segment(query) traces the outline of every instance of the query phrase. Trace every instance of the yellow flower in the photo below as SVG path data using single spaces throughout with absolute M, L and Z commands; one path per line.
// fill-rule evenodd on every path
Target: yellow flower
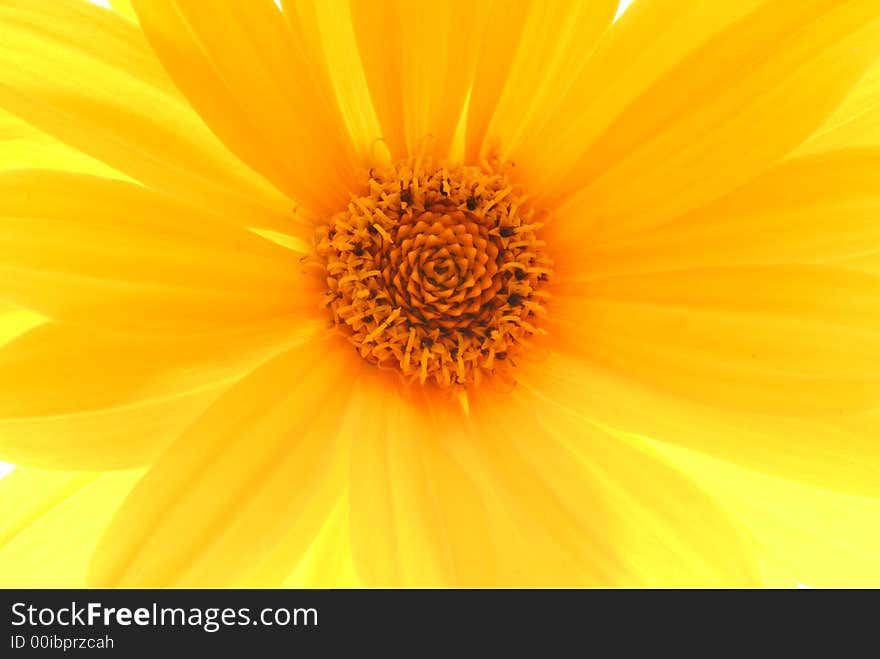
M 801 581 L 835 585 L 878 579 L 867 557 L 878 547 L 880 474 L 880 134 L 879 112 L 880 0 L 639 0 L 616 22 L 617 0 L 514 2 L 472 0 L 307 2 L 138 0 L 109 11 L 75 0 L 9 0 L 0 7 L 0 341 L 0 458 L 20 466 L 0 484 L 3 584 L 70 585 L 85 576 L 96 585 L 749 585 Z M 827 556 L 845 542 L 854 560 L 832 565 Z

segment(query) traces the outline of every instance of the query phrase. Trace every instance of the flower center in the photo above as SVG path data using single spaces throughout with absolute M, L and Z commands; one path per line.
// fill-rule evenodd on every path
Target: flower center
M 366 195 L 354 199 L 317 232 L 317 255 L 323 260 L 328 291 L 323 302 L 363 359 L 380 367 L 396 369 L 410 379 L 444 386 L 476 384 L 495 376 L 513 382 L 512 371 L 533 335 L 544 333 L 535 325 L 549 295 L 543 287 L 553 267 L 537 234 L 541 226 L 518 186 L 512 184 L 508 176 L 510 165 L 488 160 L 479 166 L 432 166 L 430 162 L 415 160 L 400 166 L 371 170 Z

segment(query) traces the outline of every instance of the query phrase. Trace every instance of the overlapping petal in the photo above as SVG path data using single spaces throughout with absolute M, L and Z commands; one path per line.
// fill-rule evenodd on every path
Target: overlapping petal
M 880 250 L 880 224 L 876 221 L 880 208 L 880 150 L 867 148 L 829 151 L 790 160 L 726 196 L 656 228 L 606 241 L 592 240 L 588 227 L 566 222 L 549 227 L 553 242 L 565 246 L 555 252 L 556 279 L 587 281 L 612 276 L 722 266 L 769 264 L 822 263 L 830 264 L 854 260 Z
M 130 0 L 109 0 L 109 5 L 114 11 L 131 20 L 137 20 L 135 13 Z
M 212 134 L 172 84 L 137 25 L 114 13 L 79 0 L 60 0 L 50 3 L 31 0 L 10 0 L 0 8 L 3 37 L 0 47 L 0 106 L 31 125 L 95 159 L 147 185 L 209 207 L 239 224 L 267 227 L 292 232 L 307 225 L 292 215 L 293 203 L 241 163 Z
M 352 0 L 351 7 L 354 28 L 365 74 L 384 137 L 394 159 L 401 160 L 409 154 L 425 151 L 441 158 L 447 157 L 472 82 L 489 5 L 485 0 L 439 0 L 417 6 L 398 0 L 377 3 L 369 0 Z
M 329 81 L 325 64 L 310 51 L 295 12 L 283 14 L 271 0 L 233 0 L 208 4 L 189 0 L 137 0 L 132 3 L 144 33 L 172 79 L 215 134 L 245 162 L 271 180 L 277 188 L 315 212 L 333 212 L 346 203 L 348 193 L 360 182 L 356 175 L 358 162 Z
M 384 405 L 366 405 L 364 430 L 353 438 L 350 514 L 352 551 L 358 572 L 368 585 L 498 585 L 515 586 L 749 584 L 760 578 L 750 558 L 750 542 L 703 493 L 660 462 L 636 450 L 582 418 L 577 418 L 526 392 L 493 394 L 481 390 L 471 397 L 468 417 L 455 401 L 419 402 L 386 390 L 384 394 L 372 393 L 367 400 L 384 400 Z M 725 557 L 719 561 L 718 547 L 725 547 Z
M 880 61 L 877 61 L 866 73 L 834 113 L 795 153 L 801 155 L 851 147 L 880 147 Z
M 709 268 L 617 276 L 586 282 L 560 284 L 557 307 L 549 323 L 563 347 L 580 357 L 664 392 L 691 400 L 732 409 L 797 416 L 820 416 L 856 413 L 878 407 L 880 398 L 880 277 L 823 265 L 758 265 Z
M 500 149 L 503 154 L 511 154 L 519 144 L 530 139 L 528 131 L 554 110 L 566 96 L 572 81 L 589 60 L 598 40 L 611 23 L 618 6 L 617 0 L 586 0 L 543 2 L 531 1 L 497 2 L 492 5 L 487 18 L 469 100 L 467 117 L 466 158 L 475 162 L 484 150 Z M 584 104 L 578 111 L 584 111 L 589 105 Z M 482 17 L 475 15 L 472 20 L 477 21 Z
M 123 174 L 102 162 L 91 157 L 64 143 L 5 110 L 0 110 L 0 165 L 4 170 L 25 169 L 56 169 L 64 171 L 75 171 L 113 178 L 126 178 Z
M 112 470 L 139 467 L 152 461 L 211 405 L 235 380 L 231 379 L 188 391 L 181 391 L 162 398 L 147 399 L 134 403 L 102 408 L 97 410 L 18 417 L 0 418 L 0 457 L 15 464 L 42 469 L 77 470 Z
M 658 383 L 664 374 L 658 370 L 652 379 L 641 382 L 624 372 L 593 364 L 583 357 L 556 350 L 543 361 L 522 365 L 519 384 L 559 409 L 606 426 L 688 448 L 759 471 L 843 493 L 876 498 L 880 493 L 880 480 L 876 477 L 880 466 L 876 443 L 880 427 L 876 414 L 866 413 L 841 417 L 810 417 L 782 416 L 773 411 L 760 413 L 692 400 L 705 398 L 694 385 L 687 397 Z M 753 401 L 760 401 L 769 389 L 763 385 L 763 374 L 756 374 L 752 388 Z M 702 386 L 715 395 L 726 385 L 722 376 L 702 381 Z M 792 394 L 788 401 L 798 402 L 798 394 Z M 677 366 L 669 368 L 675 376 Z
M 492 519 L 508 519 L 511 527 L 497 560 L 505 567 L 505 582 L 540 585 L 612 585 L 647 586 L 748 585 L 760 582 L 748 536 L 724 514 L 704 492 L 663 463 L 585 420 L 526 390 L 494 396 L 480 396 L 471 405 L 473 451 L 489 477 L 501 509 Z
M 336 508 L 330 515 L 301 562 L 285 581 L 282 587 L 289 588 L 354 588 L 363 586 L 363 582 L 357 572 L 352 555 L 349 516 L 349 503 L 346 495 L 340 501 Z
M 310 342 L 282 354 L 241 381 L 167 449 L 133 490 L 114 520 L 95 555 L 91 575 L 92 583 L 107 586 L 136 585 L 218 586 L 240 584 L 279 585 L 298 562 L 345 490 L 346 464 L 342 428 L 348 422 L 353 357 L 329 340 Z
M 45 318 L 16 306 L 0 300 L 0 349 L 6 343 L 25 333 L 29 330 L 45 321 Z
M 299 33 L 318 62 L 325 62 L 329 73 L 329 84 L 335 93 L 339 109 L 350 134 L 356 150 L 365 161 L 387 163 L 388 151 L 372 100 L 357 41 L 350 2 L 346 0 L 281 0 L 281 5 L 286 16 L 291 17 L 290 22 L 299 26 Z
M 213 214 L 126 182 L 60 172 L 13 171 L 0 174 L 0 297 L 26 308 L 63 321 L 136 333 L 208 333 L 263 324 L 293 314 L 314 315 L 315 301 L 307 295 L 298 257 L 241 227 L 226 223 Z
M 48 321 L 29 330 L 0 349 L 0 459 L 38 467 L 72 469 L 98 469 L 137 466 L 150 460 L 202 413 L 224 391 L 263 362 L 310 335 L 308 327 L 296 333 L 285 325 L 191 336 L 122 335 Z
M 0 519 L 0 582 L 6 588 L 82 588 L 86 586 L 87 568 L 93 551 L 112 515 L 141 475 L 141 470 L 104 473 L 42 471 L 19 468 L 0 482 L 0 507 L 5 512 Z
M 875 0 L 801 0 L 789 2 L 766 2 L 692 51 L 666 71 L 648 68 L 661 77 L 649 77 L 644 87 L 633 90 L 626 76 L 632 66 L 640 73 L 641 58 L 632 56 L 642 46 L 632 41 L 641 33 L 630 24 L 641 22 L 638 4 L 620 20 L 618 39 L 610 32 L 606 49 L 601 45 L 575 83 L 567 112 L 546 115 L 543 128 L 527 131 L 531 140 L 514 155 L 523 176 L 540 191 L 547 204 L 558 205 L 557 221 L 573 223 L 588 230 L 593 241 L 636 232 L 662 223 L 725 194 L 763 173 L 798 145 L 825 121 L 880 53 L 880 9 Z M 668 24 L 669 36 L 676 34 L 675 19 L 687 23 L 689 13 L 672 10 L 671 19 L 658 18 L 660 27 Z M 702 3 L 709 7 L 732 6 L 738 12 L 742 3 Z M 668 36 L 663 28 L 649 42 Z
M 847 495 L 759 473 L 685 449 L 654 443 L 654 447 L 692 478 L 711 491 L 714 498 L 752 533 L 764 552 L 762 561 L 778 583 L 791 587 L 795 582 L 818 588 L 867 588 L 880 586 L 880 569 L 876 557 L 880 551 L 880 536 L 873 532 L 880 521 L 880 499 Z
M 430 414 L 431 401 L 422 392 L 399 392 L 388 382 L 377 382 L 374 378 L 359 389 L 357 402 L 363 405 L 356 431 L 352 438 L 350 509 L 350 522 L 353 559 L 361 577 L 370 586 L 489 586 L 497 582 L 496 559 L 503 549 L 494 543 L 490 533 L 492 517 L 470 473 L 456 461 L 453 450 L 465 437 Z

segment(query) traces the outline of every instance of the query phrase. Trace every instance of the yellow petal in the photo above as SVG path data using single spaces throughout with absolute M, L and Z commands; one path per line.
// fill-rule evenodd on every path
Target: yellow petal
M 209 126 L 231 150 L 292 198 L 316 211 L 335 212 L 347 203 L 347 194 L 357 183 L 353 148 L 326 77 L 307 49 L 294 14 L 283 15 L 271 0 L 236 0 L 219 3 L 196 3 L 171 0 L 136 1 L 132 2 L 143 30 L 168 73 Z
M 849 496 L 772 477 L 716 460 L 696 452 L 652 442 L 654 447 L 697 482 L 703 484 L 726 510 L 741 520 L 763 547 L 769 567 L 791 583 L 801 583 L 812 587 L 851 588 L 880 586 L 880 499 Z
M 150 463 L 215 401 L 235 380 L 229 380 L 159 398 L 145 399 L 139 402 L 92 411 L 24 417 L 9 417 L 0 419 L 0 457 L 19 465 L 49 469 L 97 470 L 135 467 Z
M 344 490 L 345 463 L 340 452 L 340 428 L 345 420 L 353 357 L 334 340 L 304 344 L 266 364 L 235 386 L 158 459 L 121 508 L 97 551 L 92 565 L 91 582 L 98 585 L 277 585 L 290 573 L 314 538 Z
M 349 502 L 346 495 L 339 503 L 329 517 L 301 562 L 285 581 L 282 587 L 289 588 L 356 588 L 364 585 L 357 572 L 352 555 L 349 527 Z
M 489 3 L 483 0 L 437 0 L 415 6 L 402 0 L 377 3 L 370 0 L 352 0 L 351 7 L 356 37 L 372 99 L 386 141 L 395 160 L 426 150 L 438 157 L 447 157 L 473 77 L 480 41 Z
M 241 376 L 294 342 L 296 337 L 291 332 L 259 328 L 249 331 L 230 331 L 217 336 L 137 336 L 113 334 L 48 321 L 0 348 L 0 418 L 79 413 L 175 395 Z
M 599 38 L 611 23 L 617 9 L 617 0 L 556 0 L 552 2 L 498 2 L 493 4 L 487 21 L 468 107 L 467 128 L 467 159 L 475 162 L 481 151 L 499 146 L 504 154 L 510 154 L 522 139 L 529 140 L 524 131 L 538 124 L 559 104 L 579 70 L 583 67 Z M 467 22 L 480 19 L 478 14 Z
M 478 395 L 471 405 L 474 429 L 474 447 L 491 479 L 500 504 L 521 536 L 518 543 L 505 542 L 497 559 L 511 575 L 518 571 L 523 583 L 537 585 L 675 586 L 748 585 L 759 582 L 749 538 L 699 488 L 652 456 L 529 393 L 517 390 L 497 396 Z
M 817 130 L 815 134 L 796 151 L 797 155 L 851 147 L 880 146 L 880 60 L 878 60 L 862 78 L 830 118 Z
M 814 265 L 770 265 L 696 269 L 607 278 L 590 282 L 561 284 L 552 319 L 560 341 L 587 359 L 654 388 L 695 401 L 731 408 L 784 415 L 814 416 L 844 414 L 872 409 L 880 405 L 880 278 L 836 268 Z
M 105 474 L 40 471 L 19 468 L 0 482 L 0 507 L 4 512 L 0 520 L 0 585 L 5 588 L 81 588 L 86 586 L 86 571 L 91 555 L 112 515 L 142 473 L 140 470 L 115 472 Z
M 790 160 L 729 195 L 662 226 L 604 243 L 593 240 L 586 228 L 569 222 L 550 228 L 552 244 L 565 246 L 554 253 L 556 278 L 595 279 L 618 274 L 632 274 L 726 265 L 845 262 L 880 250 L 880 224 L 876 221 L 880 208 L 880 149 L 852 150 L 836 151 Z
M 109 0 L 110 7 L 116 12 L 129 19 L 136 21 L 137 19 L 132 6 L 130 0 Z
M 12 462 L 40 467 L 78 469 L 97 469 L 144 464 L 174 438 L 230 385 L 276 354 L 312 335 L 310 330 L 292 332 L 287 328 L 263 327 L 204 336 L 138 336 L 113 334 L 51 322 L 36 327 L 0 348 L 0 456 Z
M 449 430 L 442 424 L 435 424 L 427 410 L 430 401 L 422 390 L 396 391 L 392 385 L 372 381 L 360 388 L 358 404 L 362 406 L 357 433 L 352 438 L 350 509 L 352 551 L 359 574 L 366 584 L 373 586 L 487 586 L 496 582 L 495 561 L 504 548 L 493 545 L 489 532 L 490 518 L 481 497 L 470 476 L 449 452 Z
M 76 150 L 6 111 L 0 109 L 0 168 L 5 169 L 56 169 L 88 173 L 98 176 L 117 178 L 127 178 L 107 165 Z
M 291 257 L 291 252 L 212 215 L 125 182 L 57 172 L 24 171 L 0 173 L 0 297 L 53 318 L 138 332 L 163 331 L 180 332 L 228 331 L 230 327 L 255 325 L 300 311 L 307 314 L 314 309 L 315 299 L 307 294 L 298 259 Z
M 48 3 L 35 0 L 10 0 L 0 10 L 4 32 L 0 50 L 0 106 L 53 137 L 135 179 L 235 218 L 237 222 L 284 230 L 296 225 L 291 202 L 230 154 L 176 91 L 137 26 L 115 13 L 79 0 L 58 0 Z
M 741 0 L 737 2 L 705 2 L 701 0 L 648 0 L 634 3 L 604 34 L 581 71 L 571 79 L 568 95 L 541 117 L 534 129 L 541 128 L 542 139 L 547 141 L 547 149 L 541 150 L 530 135 L 526 134 L 521 149 L 530 155 L 534 162 L 518 162 L 518 168 L 529 167 L 532 177 L 559 175 L 568 170 L 587 147 L 607 128 L 622 111 L 684 59 L 688 54 L 702 46 L 720 31 L 731 26 L 768 0 Z M 510 3 L 512 7 L 522 3 Z M 506 136 L 497 135 L 503 141 Z
M 477 585 L 514 586 L 750 584 L 759 578 L 751 561 L 749 543 L 706 496 L 667 467 L 585 422 L 534 396 L 512 393 L 495 396 L 483 389 L 472 394 L 469 417 L 464 417 L 456 403 L 432 396 L 430 403 L 405 398 L 374 383 L 364 401 L 360 433 L 353 439 L 350 507 L 352 552 L 360 576 L 369 585 Z
M 292 23 L 300 25 L 300 32 L 316 59 L 316 67 L 326 62 L 329 82 L 335 93 L 339 108 L 358 153 L 371 163 L 388 163 L 387 145 L 380 141 L 382 133 L 371 98 L 355 35 L 350 3 L 346 0 L 285 0 L 281 3 L 286 16 L 293 16 Z
M 712 200 L 757 177 L 808 137 L 833 111 L 880 52 L 880 7 L 875 0 L 802 0 L 767 4 L 712 38 L 640 93 L 610 122 L 595 114 L 607 111 L 607 104 L 572 98 L 588 110 L 570 124 L 562 117 L 548 117 L 544 129 L 527 131 L 531 141 L 515 157 L 520 173 L 534 188 L 547 192 L 546 203 L 553 205 L 569 200 L 557 213 L 557 220 L 589 226 L 596 241 L 654 226 Z M 612 71 L 598 74 L 599 80 L 626 70 L 630 57 L 613 64 L 598 56 L 583 73 L 591 77 L 596 66 L 612 66 Z M 629 17 L 625 14 L 618 29 L 626 31 Z M 593 96 L 606 91 L 592 87 Z M 577 151 L 572 161 L 564 159 Z
M 5 344 L 13 340 L 44 321 L 43 317 L 0 300 L 0 349 Z
M 834 418 L 802 418 L 781 416 L 775 409 L 766 414 L 703 404 L 678 396 L 676 391 L 636 381 L 621 373 L 612 371 L 561 351 L 554 351 L 543 361 L 522 364 L 518 371 L 518 385 L 564 410 L 606 426 L 689 448 L 766 473 L 845 493 L 875 497 L 880 495 L 880 482 L 877 478 L 880 462 L 876 439 L 880 433 L 880 418 L 876 414 Z M 720 377 L 702 380 L 702 387 L 718 390 Z M 756 398 L 766 390 L 755 375 Z
M 840 262 L 841 267 L 851 268 L 862 272 L 866 272 L 880 277 L 880 250 L 878 250 L 853 258 Z

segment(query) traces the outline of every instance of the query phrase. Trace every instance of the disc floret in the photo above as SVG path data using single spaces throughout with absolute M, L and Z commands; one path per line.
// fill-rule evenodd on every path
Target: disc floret
M 553 266 L 538 235 L 542 222 L 522 192 L 510 179 L 511 165 L 488 159 L 478 166 L 434 165 L 426 159 L 415 159 L 397 167 L 371 169 L 365 195 L 353 197 L 347 207 L 316 232 L 316 252 L 325 269 L 327 292 L 322 303 L 332 312 L 334 321 L 363 358 L 379 367 L 397 370 L 410 380 L 447 387 L 476 384 L 496 376 L 509 382 L 517 361 L 534 336 L 543 333 L 537 324 L 549 297 L 545 285 Z

